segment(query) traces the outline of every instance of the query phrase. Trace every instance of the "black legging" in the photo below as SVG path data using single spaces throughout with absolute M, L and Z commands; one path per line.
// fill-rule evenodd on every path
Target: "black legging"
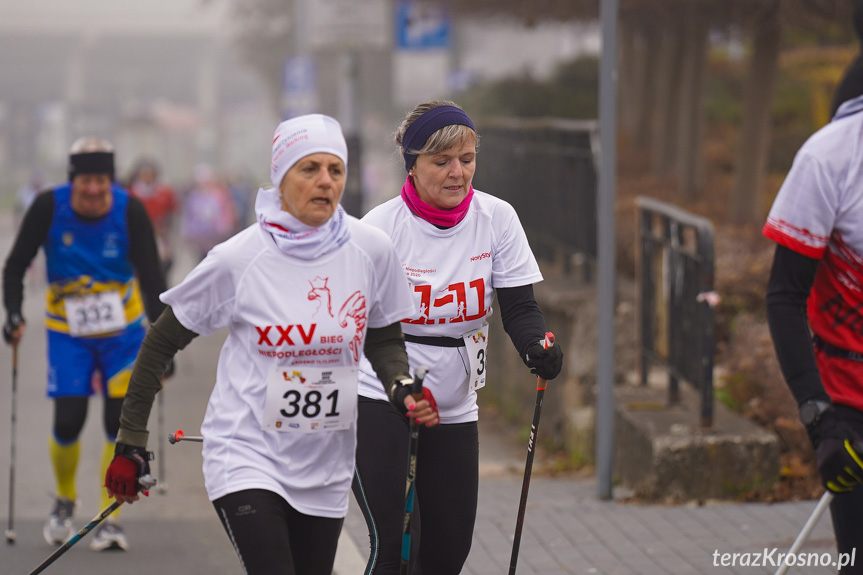
M 830 510 L 837 543 L 837 553 L 846 553 L 850 555 L 856 547 L 858 552 L 855 558 L 856 564 L 852 566 L 845 566 L 840 571 L 841 575 L 863 575 L 863 486 L 859 486 L 848 492 L 835 495 L 830 506 Z M 863 413 L 855 409 L 841 405 L 835 407 L 846 423 L 858 434 L 863 436 Z
M 268 490 L 253 489 L 231 493 L 212 502 L 247 575 L 331 575 L 343 518 L 328 518 L 306 515 L 297 511 L 280 496 Z
M 478 487 L 478 428 L 476 422 L 435 426 L 420 429 L 416 476 L 416 498 L 412 523 L 412 555 L 415 559 L 413 573 L 417 575 L 452 575 L 460 572 L 469 554 L 476 515 Z M 353 486 L 353 492 L 367 522 L 370 540 L 370 555 L 365 574 L 397 575 L 400 570 L 402 527 L 404 513 L 406 473 L 409 444 L 409 424 L 407 418 L 395 411 L 388 402 L 359 397 L 357 468 Z
M 56 439 L 60 444 L 67 445 L 76 441 L 84 425 L 88 409 L 89 397 L 56 397 L 54 401 L 54 409 L 53 432 Z M 109 398 L 104 398 L 103 423 L 106 435 L 112 442 L 116 437 L 119 429 L 122 398 Z

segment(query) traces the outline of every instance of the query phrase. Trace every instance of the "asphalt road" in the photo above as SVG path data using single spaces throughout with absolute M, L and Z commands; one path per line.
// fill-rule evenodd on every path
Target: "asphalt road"
M 190 436 L 198 433 L 215 376 L 217 357 L 225 336 L 225 332 L 196 339 L 176 357 L 176 372 L 163 391 L 164 414 L 160 425 L 158 401 L 150 417 L 150 448 L 157 455 L 152 469 L 160 484 L 148 497 L 121 509 L 119 519 L 130 542 L 129 552 L 91 552 L 89 534 L 48 567 L 44 573 L 102 575 L 186 575 L 190 574 L 225 575 L 242 573 L 238 559 L 207 497 L 203 483 L 200 443 L 184 442 L 169 446 L 166 434 L 181 429 Z M 42 322 L 44 310 L 44 264 L 40 253 L 25 281 L 24 317 L 28 320 L 28 330 L 19 347 L 17 373 L 15 482 L 14 487 L 14 545 L 0 544 L 0 575 L 27 575 L 55 550 L 42 539 L 41 528 L 52 507 L 55 484 L 48 454 L 53 404 L 45 395 L 46 369 L 45 331 Z M 102 399 L 96 396 L 90 400 L 88 417 L 81 438 L 82 449 L 77 476 L 78 504 L 73 524 L 78 530 L 99 513 L 99 461 L 104 441 L 102 426 Z M 5 530 L 8 526 L 10 492 L 12 349 L 0 343 L 0 520 Z M 481 477 L 513 477 L 519 485 L 524 463 L 524 445 L 504 442 L 491 427 L 480 425 L 481 449 L 480 471 Z M 351 506 L 339 544 L 334 571 L 335 575 L 362 574 L 367 557 L 365 524 L 351 497 Z M 0 211 L 0 254 L 4 263 L 14 238 L 14 226 L 10 214 Z M 196 262 L 181 249 L 168 283 L 180 282 Z M 510 506 L 514 515 L 518 497 L 513 497 Z
M 167 433 L 179 429 L 197 435 L 215 375 L 216 359 L 225 334 L 217 334 L 207 338 L 199 338 L 177 356 L 177 372 L 164 391 L 164 424 L 160 430 L 157 407 L 150 418 L 150 447 L 157 455 L 153 470 L 162 488 L 151 491 L 150 497 L 120 509 L 120 519 L 130 543 L 130 552 L 94 552 L 89 549 L 90 536 L 85 537 L 48 568 L 45 573 L 88 574 L 174 574 L 207 573 L 213 575 L 241 573 L 239 562 L 204 491 L 199 443 L 183 442 L 172 446 L 166 441 Z M 41 323 L 44 306 L 44 272 L 41 254 L 28 274 L 23 315 L 28 319 L 28 330 L 19 347 L 17 374 L 17 412 L 14 499 L 15 545 L 0 544 L 0 574 L 28 574 L 55 549 L 42 539 L 41 528 L 52 506 L 54 479 L 48 456 L 53 404 L 45 395 L 46 367 L 45 333 Z M 99 512 L 99 459 L 104 441 L 102 426 L 102 399 L 96 396 L 90 400 L 88 416 L 82 436 L 77 488 L 79 501 L 74 524 L 78 530 Z M 12 352 L 8 346 L 0 346 L 0 516 L 5 530 L 8 526 L 11 443 Z M 14 225 L 7 213 L 0 214 L 0 248 L 4 262 L 11 245 Z M 185 258 L 178 263 L 178 273 L 183 274 L 195 263 Z

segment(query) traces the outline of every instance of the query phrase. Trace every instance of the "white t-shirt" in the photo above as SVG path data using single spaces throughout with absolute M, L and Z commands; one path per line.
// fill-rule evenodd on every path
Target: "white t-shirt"
M 515 210 L 507 202 L 475 189 L 466 217 L 453 228 L 441 229 L 413 214 L 400 196 L 390 200 L 370 211 L 362 220 L 381 229 L 392 239 L 405 274 L 410 281 L 414 297 L 414 310 L 402 324 L 404 334 L 460 338 L 482 326 L 491 314 L 495 288 L 517 287 L 542 281 L 541 274 Z M 469 384 L 470 359 L 466 347 L 442 347 L 406 342 L 412 372 L 421 364 L 430 368 L 423 384 L 432 391 L 437 403 L 442 423 L 460 423 L 478 420 L 476 392 Z M 367 359 L 363 358 L 360 368 L 360 395 L 378 399 L 387 398 Z
M 390 240 L 379 231 L 348 216 L 351 239 L 336 250 L 312 262 L 282 254 L 269 234 L 255 224 L 218 246 L 177 286 L 160 295 L 184 327 L 203 336 L 228 326 L 229 333 L 218 360 L 216 380 L 202 426 L 205 485 L 211 501 L 240 490 L 265 489 L 281 495 L 297 510 L 308 515 L 336 518 L 346 516 L 355 458 L 356 371 L 368 327 L 382 328 L 412 314 L 413 308 L 410 292 Z

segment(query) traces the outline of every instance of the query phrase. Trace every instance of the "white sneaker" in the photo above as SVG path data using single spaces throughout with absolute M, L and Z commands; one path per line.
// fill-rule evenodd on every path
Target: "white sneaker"
M 90 549 L 94 551 L 119 550 L 124 551 L 128 550 L 128 542 L 121 527 L 115 523 L 110 521 L 105 521 L 96 528 L 93 534 L 93 538 L 90 545 Z
M 72 499 L 56 498 L 54 507 L 50 515 L 43 528 L 43 537 L 49 545 L 54 545 L 63 543 L 74 534 L 71 519 L 74 512 L 75 503 Z

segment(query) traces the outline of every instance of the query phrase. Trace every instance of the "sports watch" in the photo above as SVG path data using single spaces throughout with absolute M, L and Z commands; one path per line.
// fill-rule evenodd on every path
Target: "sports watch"
M 800 405 L 799 412 L 801 421 L 808 429 L 818 423 L 823 413 L 832 407 L 832 403 L 826 401 L 814 400 L 809 400 Z

